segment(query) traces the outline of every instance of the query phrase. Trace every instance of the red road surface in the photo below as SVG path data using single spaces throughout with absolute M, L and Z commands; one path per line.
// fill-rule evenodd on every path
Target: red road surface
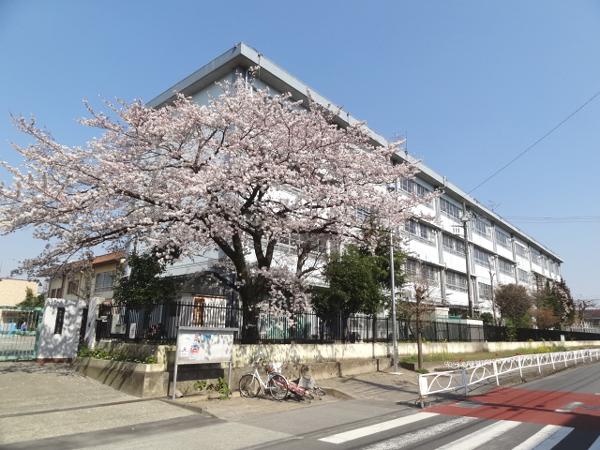
M 600 396 L 593 393 L 554 391 L 530 390 L 519 388 L 499 388 L 484 395 L 469 397 L 467 401 L 431 407 L 427 411 L 456 416 L 470 416 L 484 419 L 507 420 L 545 424 L 559 425 L 594 431 L 600 431 Z

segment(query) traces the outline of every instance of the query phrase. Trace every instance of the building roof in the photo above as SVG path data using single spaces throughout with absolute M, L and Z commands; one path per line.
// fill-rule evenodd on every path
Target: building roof
M 121 251 L 118 251 L 106 254 L 97 256 L 92 260 L 92 266 L 95 266 L 113 262 L 118 262 L 122 259 L 126 257 L 125 252 Z
M 193 73 L 148 102 L 148 106 L 159 107 L 174 100 L 177 93 L 190 96 L 217 81 L 238 68 L 246 69 L 257 66 L 261 68 L 254 76 L 280 92 L 289 92 L 293 99 L 307 102 L 311 99 L 333 113 L 339 125 L 346 126 L 361 122 L 268 59 L 261 53 L 244 43 L 240 42 Z M 447 195 L 457 198 L 461 203 L 466 203 L 467 207 L 501 224 L 515 236 L 526 241 L 561 262 L 564 261 L 557 254 L 482 204 L 457 186 L 447 181 L 446 177 L 442 176 L 404 151 L 398 157 L 417 166 L 423 179 L 437 188 L 442 188 Z M 367 132 L 375 144 L 387 145 L 388 141 L 368 127 Z

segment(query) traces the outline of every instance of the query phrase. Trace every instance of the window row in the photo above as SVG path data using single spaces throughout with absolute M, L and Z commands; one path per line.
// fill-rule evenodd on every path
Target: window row
M 421 222 L 416 221 L 411 219 L 404 223 L 404 230 L 408 233 L 416 237 L 427 241 L 432 243 L 436 243 L 436 233 L 435 229 Z
M 292 251 L 295 253 L 300 246 L 310 245 L 310 252 L 323 253 L 327 251 L 327 238 L 322 235 L 318 236 L 310 234 L 291 233 L 279 239 L 278 245 L 286 251 Z

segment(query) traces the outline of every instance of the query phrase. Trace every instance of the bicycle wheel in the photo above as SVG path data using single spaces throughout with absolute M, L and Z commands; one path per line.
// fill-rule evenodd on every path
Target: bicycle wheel
M 288 393 L 288 383 L 286 379 L 282 375 L 278 374 L 272 375 L 267 384 L 267 386 L 272 397 L 277 400 L 281 400 L 285 399 Z
M 257 396 L 260 391 L 260 383 L 253 374 L 245 374 L 240 378 L 239 383 L 240 396 L 244 398 L 253 398 Z

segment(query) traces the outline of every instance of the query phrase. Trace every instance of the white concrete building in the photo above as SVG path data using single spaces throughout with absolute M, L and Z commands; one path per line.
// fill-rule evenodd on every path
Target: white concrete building
M 444 193 L 428 205 L 419 206 L 419 211 L 430 215 L 430 219 L 417 219 L 406 224 L 400 232 L 405 237 L 410 258 L 407 262 L 407 272 L 415 276 L 419 271 L 428 281 L 434 298 L 448 305 L 451 312 L 467 309 L 468 303 L 466 244 L 469 250 L 472 294 L 474 308 L 480 312 L 491 311 L 491 285 L 514 283 L 524 284 L 532 289 L 548 280 L 559 280 L 562 258 L 481 204 L 458 187 L 423 164 L 418 163 L 420 172 L 416 179 L 399 181 L 399 190 L 418 193 L 439 189 Z M 305 100 L 309 97 L 335 113 L 337 109 L 332 102 L 326 99 L 246 44 L 239 43 L 149 102 L 149 106 L 158 107 L 173 100 L 175 93 L 180 92 L 202 103 L 207 102 L 210 95 L 219 95 L 219 89 L 214 82 L 233 79 L 236 73 L 246 73 L 251 67 L 261 67 L 255 73 L 255 84 L 259 87 L 268 86 L 273 92 L 290 92 L 294 100 Z M 173 275 L 195 274 L 220 255 L 216 252 L 197 259 L 178 262 L 170 270 Z M 357 122 L 349 113 L 343 112 L 335 115 L 337 123 L 341 126 Z M 373 142 L 385 145 L 386 139 L 369 129 Z M 464 239 L 462 217 L 469 216 L 467 243 Z M 399 154 L 397 158 L 415 162 L 409 154 Z

